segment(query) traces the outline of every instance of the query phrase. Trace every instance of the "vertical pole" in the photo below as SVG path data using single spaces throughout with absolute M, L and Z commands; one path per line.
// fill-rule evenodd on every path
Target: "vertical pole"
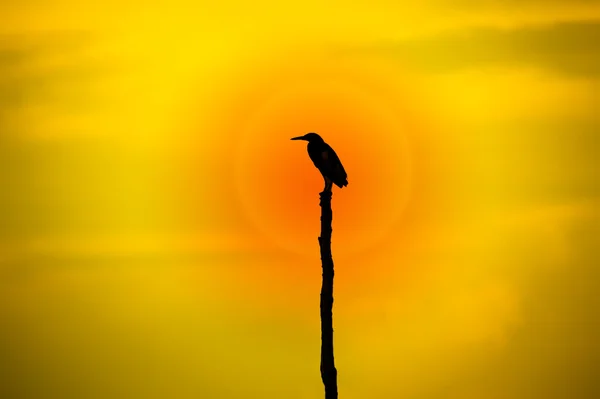
M 320 247 L 320 252 L 322 264 L 322 285 L 320 299 L 321 331 L 321 357 L 320 366 L 321 376 L 325 389 L 325 399 L 338 399 L 337 384 L 337 372 L 334 361 L 333 344 L 333 323 L 332 319 L 334 267 L 331 250 L 332 220 L 332 210 L 331 206 L 332 190 L 324 190 L 320 195 L 321 217 L 321 234 L 318 239 Z

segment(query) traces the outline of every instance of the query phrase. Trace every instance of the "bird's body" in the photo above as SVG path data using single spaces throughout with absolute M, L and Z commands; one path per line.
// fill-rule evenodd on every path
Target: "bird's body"
M 296 137 L 291 140 L 304 140 L 308 141 L 307 150 L 310 158 L 321 173 L 325 180 L 325 190 L 331 189 L 332 182 L 341 188 L 348 185 L 347 174 L 339 158 L 333 149 L 316 133 L 309 133 L 304 136 Z

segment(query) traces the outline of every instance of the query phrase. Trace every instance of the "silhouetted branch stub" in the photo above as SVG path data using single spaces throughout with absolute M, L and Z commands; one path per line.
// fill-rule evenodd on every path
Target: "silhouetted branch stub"
M 322 286 L 320 300 L 321 326 L 321 361 L 320 368 L 322 380 L 325 387 L 325 399 L 337 399 L 338 395 L 337 388 L 337 371 L 335 367 L 333 349 L 333 326 L 332 319 L 334 266 L 331 251 L 332 218 L 331 201 L 332 193 L 328 189 L 320 193 L 321 219 L 321 235 L 318 239 L 320 247 L 320 251 L 322 264 Z

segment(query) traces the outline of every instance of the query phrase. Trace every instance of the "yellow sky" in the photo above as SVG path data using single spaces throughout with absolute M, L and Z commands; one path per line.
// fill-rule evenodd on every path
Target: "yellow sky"
M 268 126 L 269 112 L 292 114 L 293 96 L 306 96 L 312 74 L 318 84 L 336 70 L 348 86 L 317 94 L 316 105 L 360 108 L 360 99 L 330 100 L 371 88 L 368 107 L 347 118 L 382 117 L 373 124 L 390 130 L 358 133 L 355 138 L 332 137 L 348 161 L 350 186 L 334 193 L 334 257 L 336 262 L 335 343 L 341 398 L 448 398 L 465 399 L 596 398 L 600 392 L 593 372 L 600 357 L 598 344 L 599 174 L 600 4 L 595 1 L 460 2 L 436 1 L 413 3 L 384 0 L 356 2 L 249 3 L 147 2 L 5 2 L 0 5 L 0 398 L 315 398 L 323 395 L 317 367 L 319 352 L 317 226 L 296 230 L 297 245 L 316 252 L 290 250 L 286 221 L 248 205 L 232 180 L 235 167 L 219 156 L 237 139 Z M 361 141 L 379 135 L 390 155 L 406 153 L 405 141 L 415 144 L 411 197 L 404 214 L 371 228 L 387 232 L 362 252 L 345 245 L 369 231 L 368 218 L 353 218 L 353 188 L 370 180 L 353 167 Z M 365 204 L 388 204 L 405 194 L 394 185 L 379 187 L 380 198 L 360 197 Z M 302 146 L 285 148 L 290 160 L 313 172 Z M 318 175 L 304 182 L 315 194 L 303 215 L 317 215 Z M 401 131 L 406 116 L 423 131 Z M 256 226 L 261 211 L 271 224 Z M 288 125 L 303 129 L 302 118 Z M 290 144 L 287 130 L 280 148 Z M 256 157 L 244 154 L 246 166 Z M 381 148 L 362 144 L 365 151 Z

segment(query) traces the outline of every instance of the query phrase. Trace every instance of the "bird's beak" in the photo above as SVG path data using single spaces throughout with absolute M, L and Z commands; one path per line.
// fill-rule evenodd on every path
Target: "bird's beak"
M 303 136 L 300 136 L 296 137 L 290 139 L 292 140 L 303 140 L 306 138 Z

